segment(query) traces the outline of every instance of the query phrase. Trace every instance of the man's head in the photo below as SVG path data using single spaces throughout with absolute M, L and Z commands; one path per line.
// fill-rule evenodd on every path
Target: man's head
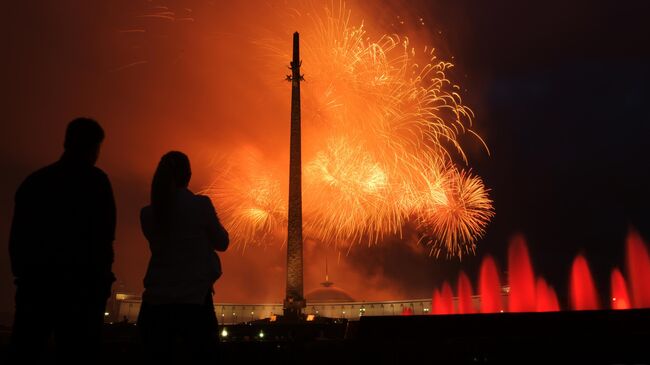
M 104 131 L 97 121 L 89 118 L 76 118 L 69 123 L 66 130 L 65 141 L 64 143 L 65 155 L 72 159 L 79 161 L 86 162 L 94 165 L 98 158 L 101 144 L 104 138 Z

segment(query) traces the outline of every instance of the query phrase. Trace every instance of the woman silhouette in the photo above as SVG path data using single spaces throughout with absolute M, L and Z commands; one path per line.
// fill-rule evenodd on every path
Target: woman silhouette
M 146 358 L 156 363 L 166 363 L 174 360 L 174 346 L 179 338 L 195 360 L 214 361 L 217 342 L 217 321 L 212 300 L 212 286 L 221 275 L 221 264 L 216 251 L 225 251 L 229 243 L 228 233 L 220 223 L 210 199 L 205 196 L 193 194 L 187 187 L 191 177 L 189 158 L 181 152 L 173 151 L 162 156 L 153 178 L 151 190 L 151 204 L 141 210 L 141 228 L 150 245 L 151 256 L 144 280 L 144 290 L 142 304 L 138 319 L 138 326 L 141 332 Z

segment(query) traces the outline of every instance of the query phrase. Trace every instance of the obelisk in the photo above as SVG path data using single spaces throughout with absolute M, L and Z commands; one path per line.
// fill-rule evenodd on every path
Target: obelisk
M 301 61 L 299 55 L 299 35 L 297 31 L 293 35 L 293 58 L 290 64 L 292 74 L 286 78 L 292 83 L 291 112 L 289 189 L 288 216 L 287 264 L 286 296 L 284 302 L 284 316 L 288 319 L 301 319 L 302 311 L 306 304 L 303 294 L 303 262 L 302 229 L 302 204 L 301 181 L 301 129 L 300 82 L 303 78 L 300 72 Z

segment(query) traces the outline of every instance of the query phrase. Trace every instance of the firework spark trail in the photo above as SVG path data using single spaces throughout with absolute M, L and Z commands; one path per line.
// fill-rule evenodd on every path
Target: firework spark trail
M 303 158 L 303 202 L 305 236 L 321 242 L 338 244 L 377 243 L 388 235 L 401 235 L 404 225 L 413 221 L 417 226 L 422 242 L 430 245 L 432 255 L 459 256 L 474 251 L 476 239 L 482 235 L 494 212 L 486 188 L 480 178 L 456 166 L 452 158 L 457 155 L 467 164 L 467 158 L 458 140 L 460 134 L 469 133 L 485 146 L 481 138 L 471 130 L 473 112 L 463 104 L 456 87 L 445 76 L 452 64 L 437 60 L 432 50 L 426 54 L 428 63 L 421 67 L 415 62 L 416 55 L 407 38 L 384 35 L 373 43 L 362 25 L 352 27 L 349 12 L 343 5 L 335 11 L 326 9 L 323 17 L 313 10 L 305 17 L 298 11 L 294 12 L 299 29 L 305 29 L 303 61 L 307 82 L 303 95 L 303 114 L 316 132 L 303 134 L 304 144 L 317 147 L 317 153 Z M 226 226 L 243 245 L 262 241 L 286 229 L 286 193 L 274 175 L 263 173 L 263 163 L 238 162 L 237 173 L 222 173 L 207 191 L 213 198 Z M 262 43 L 269 51 L 282 49 L 271 40 Z M 275 51 L 279 63 L 289 59 L 288 53 Z
M 307 221 L 306 231 L 321 241 L 343 242 L 347 240 L 358 241 L 367 236 L 371 241 L 377 239 L 377 235 L 387 230 L 396 231 L 401 225 L 400 211 L 394 209 L 391 198 L 392 190 L 389 185 L 389 176 L 383 167 L 361 146 L 352 144 L 344 139 L 335 139 L 330 141 L 326 149 L 317 153 L 305 168 L 305 200 Z M 344 212 L 332 214 L 344 208 Z
M 219 215 L 222 221 L 230 233 L 232 241 L 240 243 L 244 249 L 250 243 L 262 244 L 274 240 L 273 235 L 287 224 L 286 202 L 278 178 L 269 171 L 263 168 L 263 163 L 259 157 L 254 154 L 245 151 L 231 158 L 220 171 L 215 180 L 218 184 L 213 184 L 202 192 L 217 198 Z
M 123 29 L 116 32 L 132 43 L 131 50 L 138 49 L 137 55 L 132 56 L 133 60 L 112 69 L 111 72 L 120 72 L 138 66 L 150 63 L 146 56 L 147 52 L 149 48 L 146 40 L 155 37 L 156 32 L 151 30 L 153 25 L 158 26 L 162 23 L 167 24 L 194 22 L 195 20 L 191 15 L 193 10 L 189 8 L 180 9 L 180 13 L 171 10 L 167 6 L 147 4 L 142 8 L 143 13 L 138 15 L 132 15 L 130 18 L 132 24 L 130 29 Z M 177 63 L 181 55 L 175 57 Z
M 431 253 L 439 256 L 443 251 L 448 255 L 462 257 L 463 254 L 474 252 L 475 246 L 474 239 L 477 234 L 482 234 L 487 224 L 493 215 L 491 204 L 487 192 L 481 179 L 464 171 L 459 171 L 450 167 L 446 172 L 448 176 L 442 177 L 445 187 L 432 193 L 431 199 L 424 193 L 417 218 L 419 227 L 425 234 L 422 241 L 431 245 Z M 456 243 L 465 242 L 463 246 Z

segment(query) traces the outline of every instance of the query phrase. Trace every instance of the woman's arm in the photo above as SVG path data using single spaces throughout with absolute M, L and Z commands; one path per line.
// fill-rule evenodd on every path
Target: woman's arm
M 201 196 L 202 204 L 204 207 L 204 214 L 206 218 L 206 232 L 209 240 L 216 251 L 224 251 L 228 248 L 229 242 L 229 237 L 228 233 L 219 220 L 215 209 L 209 197 L 205 196 Z
M 147 241 L 151 243 L 154 238 L 154 229 L 153 216 L 152 207 L 148 206 L 141 209 L 140 214 L 140 218 L 141 230 Z

